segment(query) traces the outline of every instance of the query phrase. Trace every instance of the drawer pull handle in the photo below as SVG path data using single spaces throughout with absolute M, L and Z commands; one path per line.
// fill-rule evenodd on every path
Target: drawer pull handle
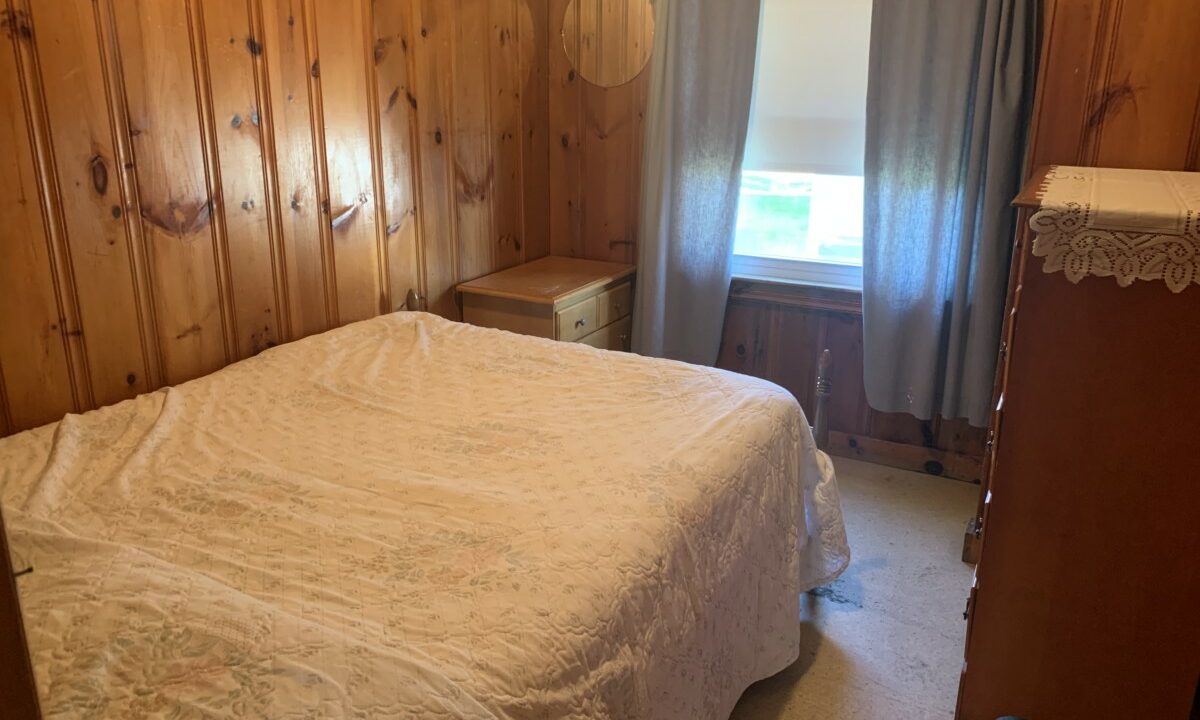
M 585 327 L 587 323 L 586 322 L 586 318 L 581 318 L 575 322 L 575 326 L 576 328 Z

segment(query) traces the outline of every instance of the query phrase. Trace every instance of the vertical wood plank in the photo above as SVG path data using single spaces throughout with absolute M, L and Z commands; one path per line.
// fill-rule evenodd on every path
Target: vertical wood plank
M 491 199 L 497 170 L 491 142 L 489 116 L 493 99 L 491 86 L 489 28 L 489 0 L 454 0 L 454 33 L 451 69 L 452 149 L 454 204 L 457 220 L 457 238 L 459 245 L 459 280 L 473 279 L 487 274 L 495 262 L 496 249 L 492 240 L 493 221 L 491 211 Z
M 549 162 L 550 188 L 550 234 L 552 255 L 587 256 L 583 244 L 583 229 L 586 225 L 582 186 L 584 136 L 582 119 L 585 81 L 578 75 L 566 53 L 562 37 L 564 19 L 568 10 L 570 0 L 549 0 L 550 26 L 549 59 L 550 77 L 549 118 L 552 129 L 551 133 Z
M 326 254 L 321 230 L 322 220 L 314 128 L 314 109 L 310 92 L 311 69 L 315 58 L 309 58 L 306 42 L 306 26 L 310 19 L 301 0 L 262 0 L 263 43 L 272 112 L 270 118 L 275 150 L 274 161 L 281 216 L 280 233 L 287 292 L 286 302 L 291 326 L 290 340 L 325 331 L 333 324 L 325 260 Z
M 130 143 L 136 168 L 138 195 L 165 379 L 170 385 L 212 372 L 228 362 L 211 217 L 213 206 L 206 187 L 205 163 L 192 62 L 188 10 L 182 1 L 169 3 L 141 0 L 124 0 L 112 3 L 128 110 Z
M 382 154 L 381 169 L 385 192 L 381 206 L 387 235 L 391 310 L 402 309 L 409 289 L 424 296 L 424 279 L 421 272 L 420 241 L 414 180 L 415 166 L 413 149 L 416 96 L 410 80 L 413 36 L 411 2 L 386 0 L 374 4 L 374 26 L 375 94 L 380 113 L 379 142 Z
M 1175 3 L 1170 12 L 1155 3 L 1118 2 L 1113 6 L 1113 17 L 1105 43 L 1108 49 L 1099 85 L 1095 87 L 1085 138 L 1086 154 L 1095 165 L 1105 167 L 1146 167 L 1181 170 L 1187 166 L 1195 109 L 1200 98 L 1200 82 L 1174 84 L 1161 81 L 1165 77 L 1200 78 L 1200 54 L 1194 50 L 1195 34 L 1200 25 L 1200 2 Z M 1156 118 L 1157 132 L 1149 133 L 1139 131 L 1146 117 Z
M 231 327 L 235 334 L 237 358 L 249 357 L 280 342 L 276 273 L 272 246 L 271 203 L 265 186 L 263 149 L 264 135 L 255 78 L 255 59 L 263 53 L 263 42 L 251 32 L 249 0 L 205 0 L 202 9 L 207 85 L 211 100 L 211 126 L 216 164 L 210 175 L 215 180 L 213 194 L 223 221 L 232 308 Z
M 5 229 L 6 240 L 0 243 L 0 268 L 5 268 L 5 282 L 0 284 L 0 362 L 3 366 L 8 417 L 17 428 L 35 427 L 77 409 L 55 284 L 53 265 L 36 172 L 32 135 L 20 81 L 17 44 L 31 41 L 33 29 L 28 14 L 15 12 L 5 5 L 1 28 L 4 40 L 0 54 L 0 145 L 11 153 L 6 162 L 0 164 L 0 216 L 0 227 Z
M 829 422 L 831 430 L 857 435 L 868 435 L 870 410 L 866 400 L 863 373 L 863 332 L 861 316 L 855 315 L 838 314 L 827 317 L 822 350 L 828 348 L 833 351 L 833 365 L 832 379 L 834 392 L 829 402 Z
M 748 375 L 761 377 L 765 376 L 767 367 L 767 343 L 769 339 L 769 329 L 774 314 L 770 306 L 732 301 L 727 306 L 724 328 L 717 366 L 721 368 Z
M 815 404 L 815 385 L 817 366 L 823 347 L 824 316 L 822 312 L 804 309 L 785 308 L 781 310 L 772 335 L 768 379 L 790 390 L 802 406 L 810 423 L 814 420 Z
M 80 330 L 88 361 L 90 387 L 95 404 L 106 405 L 149 390 L 152 376 L 138 318 L 139 311 L 128 236 L 125 223 L 125 206 L 113 130 L 108 111 L 105 78 L 94 6 L 89 0 L 32 0 L 30 10 L 37 33 L 38 57 L 63 213 L 64 227 L 80 315 Z
M 419 215 L 423 240 L 428 310 L 456 320 L 460 314 L 453 289 L 459 278 L 459 248 L 454 199 L 456 195 L 450 141 L 452 117 L 452 77 L 454 22 L 453 6 L 443 0 L 414 0 L 414 84 L 416 89 L 417 115 L 416 151 L 419 164 Z
M 133 149 L 128 97 L 124 82 L 124 75 L 112 0 L 98 0 L 94 3 L 94 17 L 96 21 L 109 120 L 111 126 L 117 178 L 123 203 L 123 218 L 125 233 L 129 240 L 128 246 L 137 312 L 140 341 L 143 349 L 148 389 L 155 389 L 165 384 L 166 364 L 162 353 L 150 266 L 149 250 L 144 231 Z
M 522 89 L 521 100 L 523 185 L 522 192 L 523 220 L 523 261 L 529 261 L 550 254 L 550 85 L 549 62 L 551 37 L 549 33 L 550 16 L 547 2 L 533 3 L 540 11 L 532 11 L 529 3 L 517 2 L 518 24 L 518 42 L 521 57 L 520 80 Z
M 69 376 L 74 404 L 79 410 L 94 407 L 86 351 L 83 344 L 78 299 L 75 289 L 74 275 L 63 216 L 63 204 L 37 49 L 38 33 L 28 0 L 10 0 L 7 4 L 8 13 L 24 31 L 18 36 L 16 61 L 20 77 L 27 122 L 31 135 L 35 175 L 38 181 L 44 225 L 48 236 L 52 276 L 56 293 L 60 328 L 66 344 Z
M 585 119 L 583 145 L 583 165 L 586 170 L 582 201 L 586 209 L 582 243 L 585 257 L 618 262 L 632 262 L 637 211 L 636 206 L 640 199 L 631 189 L 640 186 L 640 137 L 634 137 L 639 126 L 635 119 L 640 108 L 635 105 L 641 80 L 636 79 L 630 83 L 617 88 L 605 89 L 590 85 L 584 89 Z
M 522 62 L 519 9 L 522 3 L 511 0 L 489 0 L 490 26 L 487 39 L 490 75 L 490 92 L 486 100 L 489 107 L 489 132 L 491 139 L 492 188 L 489 200 L 492 211 L 491 241 L 493 252 L 488 272 L 519 264 L 522 260 L 524 243 L 522 197 L 523 193 L 522 122 L 521 82 Z
M 329 187 L 327 221 L 332 232 L 339 322 L 346 323 L 373 317 L 386 305 L 386 288 L 381 286 L 379 248 L 376 234 L 377 208 L 368 103 L 374 101 L 374 93 L 368 92 L 364 62 L 370 51 L 365 45 L 364 0 L 316 0 L 315 24 L 325 158 Z
M 3 367 L 8 417 L 16 428 L 30 428 L 50 421 L 76 408 L 71 375 L 55 284 L 49 238 L 40 197 L 41 190 L 36 173 L 31 130 L 21 86 L 18 43 L 31 42 L 33 30 L 30 17 L 4 5 L 0 25 L 3 35 L 0 56 L 0 144 L 8 156 L 0 166 L 0 226 L 6 235 L 0 246 L 0 268 L 4 268 L 5 280 L 0 287 L 0 363 Z

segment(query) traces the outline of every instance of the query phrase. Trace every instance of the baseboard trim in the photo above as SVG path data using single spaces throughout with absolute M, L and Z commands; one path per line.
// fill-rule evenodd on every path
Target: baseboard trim
M 982 475 L 982 463 L 981 458 L 926 447 L 903 444 L 830 430 L 828 452 L 832 455 L 856 459 L 887 466 L 975 483 L 979 483 Z

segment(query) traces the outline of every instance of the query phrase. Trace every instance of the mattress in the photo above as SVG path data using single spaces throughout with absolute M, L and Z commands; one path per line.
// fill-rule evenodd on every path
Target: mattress
M 420 313 L 400 313 L 359 323 L 273 349 L 208 376 L 0 441 L 0 489 L 15 567 L 35 569 L 18 581 L 32 659 L 46 717 L 481 718 L 726 718 L 747 685 L 784 668 L 798 656 L 800 593 L 839 574 L 849 559 L 835 480 L 792 396 L 773 384 L 730 373 L 472 327 Z

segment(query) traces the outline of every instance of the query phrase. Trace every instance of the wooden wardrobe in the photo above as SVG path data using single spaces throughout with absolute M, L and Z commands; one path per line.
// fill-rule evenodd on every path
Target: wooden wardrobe
M 1023 229 L 1017 242 L 985 476 L 981 556 L 967 608 L 969 618 L 958 719 L 989 720 L 1004 716 L 1055 720 L 1121 718 L 1167 720 L 1196 718 L 1200 672 L 1200 321 L 1200 284 L 1173 294 L 1163 281 L 1138 281 L 1123 289 L 1112 277 L 1086 277 L 1074 285 L 1062 272 L 1043 272 L 1044 259 L 1032 254 L 1030 231 Z M 1047 1 L 1044 51 L 1031 138 L 1031 176 L 1040 166 L 1058 165 L 1200 171 L 1200 3 L 1189 0 L 1143 2 Z

